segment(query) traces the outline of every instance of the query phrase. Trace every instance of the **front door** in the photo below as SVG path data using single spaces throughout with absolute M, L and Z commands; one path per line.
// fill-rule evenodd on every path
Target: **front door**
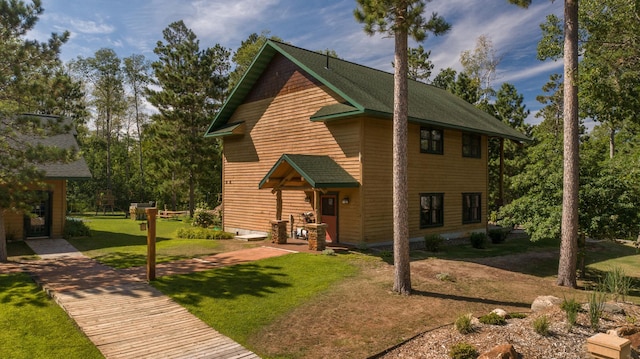
M 321 196 L 321 208 L 322 222 L 327 224 L 326 234 L 326 238 L 327 242 L 338 243 L 338 204 L 337 202 L 338 198 L 338 194 L 325 194 Z
M 51 205 L 51 192 L 42 191 L 39 195 L 39 199 L 35 201 L 35 202 L 29 215 L 25 216 L 24 224 L 25 236 L 28 237 L 49 237 L 51 233 L 51 214 L 52 210 Z

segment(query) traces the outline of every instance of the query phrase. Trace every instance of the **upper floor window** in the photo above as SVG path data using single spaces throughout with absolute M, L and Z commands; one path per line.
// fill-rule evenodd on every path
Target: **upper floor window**
M 481 193 L 463 193 L 463 204 L 462 208 L 463 212 L 463 223 L 476 223 L 481 222 Z
M 439 129 L 435 129 L 426 127 L 421 127 L 420 134 L 420 148 L 422 153 L 443 154 L 443 131 Z
M 463 133 L 462 138 L 463 145 L 462 150 L 463 157 L 467 157 L 480 158 L 481 156 L 481 136 L 477 134 Z
M 420 228 L 441 226 L 444 224 L 443 205 L 443 193 L 424 193 L 420 195 Z

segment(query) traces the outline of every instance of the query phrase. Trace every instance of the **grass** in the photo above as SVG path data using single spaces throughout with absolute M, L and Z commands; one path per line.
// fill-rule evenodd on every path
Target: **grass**
M 161 278 L 152 284 L 179 303 L 215 329 L 246 346 L 251 347 L 248 338 L 255 334 L 279 317 L 306 302 L 315 299 L 333 284 L 355 274 L 357 269 L 341 256 L 325 256 L 306 254 L 296 254 L 262 260 L 248 264 L 244 264 L 191 274 Z
M 140 222 L 121 217 L 105 216 L 88 216 L 83 218 L 91 229 L 91 237 L 75 238 L 67 240 L 86 255 L 95 259 L 106 265 L 116 268 L 124 268 L 146 265 L 147 241 L 147 231 L 141 231 L 139 226 Z M 221 241 L 200 239 L 177 239 L 177 231 L 181 228 L 189 228 L 189 225 L 180 221 L 158 219 L 156 230 L 156 262 L 159 263 L 207 255 L 220 252 Z
M 26 274 L 0 274 L 0 344 L 0 358 L 103 358 L 96 348 L 77 328 L 62 309 L 55 304 Z

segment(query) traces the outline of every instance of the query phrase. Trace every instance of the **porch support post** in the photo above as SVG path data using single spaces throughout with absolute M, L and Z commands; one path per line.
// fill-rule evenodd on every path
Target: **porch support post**
M 276 189 L 276 218 L 278 221 L 282 220 L 282 190 L 278 189 L 277 191 Z
M 315 209 L 314 207 L 315 213 L 316 223 L 318 224 L 322 223 L 321 212 L 320 208 L 321 206 L 321 191 L 317 189 L 314 189 L 314 201 Z

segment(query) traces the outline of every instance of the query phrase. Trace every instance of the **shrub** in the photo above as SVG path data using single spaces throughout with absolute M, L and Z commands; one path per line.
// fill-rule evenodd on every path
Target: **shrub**
M 603 310 L 606 297 L 606 294 L 600 291 L 596 290 L 591 293 L 589 300 L 589 312 L 590 324 L 591 328 L 595 331 L 599 329 L 599 320 L 602 314 L 602 310 Z
M 435 252 L 439 251 L 442 244 L 443 244 L 444 240 L 440 235 L 436 234 L 428 234 L 430 235 L 425 235 L 424 239 L 425 241 L 425 249 L 428 251 Z
M 455 277 L 448 273 L 444 272 L 443 273 L 439 273 L 435 276 L 437 280 L 444 281 L 454 282 L 456 281 Z
M 494 312 L 492 312 L 479 318 L 479 321 L 484 324 L 495 325 L 505 325 L 506 323 L 506 319 Z
M 484 249 L 485 247 L 486 238 L 486 234 L 482 232 L 475 232 L 470 234 L 470 241 L 473 248 L 480 249 Z
M 213 225 L 215 221 L 215 217 L 213 213 L 204 208 L 197 208 L 194 212 L 193 220 L 191 225 L 198 227 L 207 228 Z
M 579 303 L 572 297 L 569 301 L 565 298 L 560 306 L 562 310 L 566 311 L 567 320 L 569 329 L 576 325 L 577 318 L 577 314 L 581 307 L 580 303 Z
M 227 232 L 222 231 L 203 228 L 180 228 L 177 233 L 177 238 L 188 239 L 230 239 L 234 238 L 234 234 Z
M 454 345 L 450 348 L 449 354 L 450 358 L 455 359 L 476 359 L 479 354 L 475 347 L 467 342 L 461 342 Z
M 81 237 L 86 237 L 91 236 L 90 229 L 84 221 L 80 219 L 70 218 L 66 218 L 63 236 L 66 238 Z
M 493 229 L 489 230 L 488 235 L 492 243 L 495 244 L 503 243 L 506 239 L 508 232 L 503 229 Z
M 631 287 L 631 278 L 625 275 L 624 271 L 621 267 L 614 266 L 611 270 L 606 273 L 604 278 L 601 284 L 602 290 L 612 294 L 616 302 L 621 295 L 623 302 L 628 294 Z
M 468 334 L 474 331 L 473 325 L 472 322 L 472 315 L 470 314 L 466 314 L 459 316 L 456 320 L 454 324 L 457 331 L 462 334 Z
M 527 317 L 528 316 L 524 313 L 517 313 L 513 312 L 515 313 L 509 313 L 508 316 L 510 318 L 519 319 L 523 319 Z
M 330 248 L 325 248 L 321 253 L 324 255 L 331 256 L 335 256 L 336 254 L 334 250 Z
M 533 325 L 535 332 L 543 336 L 548 336 L 550 333 L 549 328 L 550 324 L 548 319 L 546 315 L 544 315 L 537 318 L 533 321 Z

